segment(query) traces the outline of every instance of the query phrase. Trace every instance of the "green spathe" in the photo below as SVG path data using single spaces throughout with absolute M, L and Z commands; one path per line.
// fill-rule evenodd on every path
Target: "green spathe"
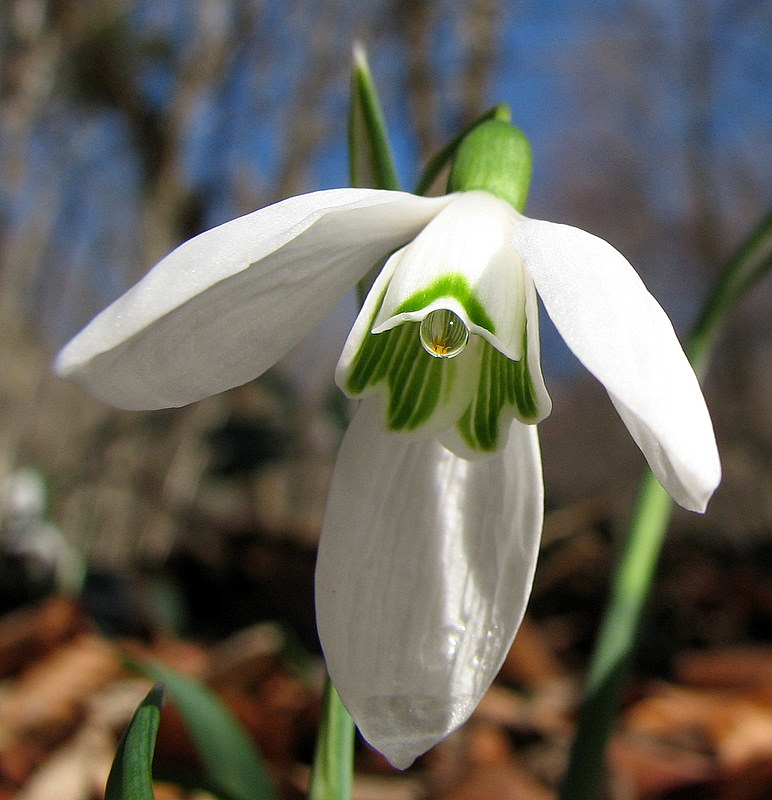
M 490 119 L 477 126 L 463 139 L 458 148 L 449 179 L 448 188 L 450 192 L 481 190 L 507 201 L 520 213 L 524 213 L 530 183 L 532 160 L 531 147 L 524 133 L 516 127 L 500 119 Z

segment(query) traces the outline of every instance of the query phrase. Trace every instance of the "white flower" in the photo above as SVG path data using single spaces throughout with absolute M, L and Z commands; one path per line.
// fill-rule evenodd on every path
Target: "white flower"
M 66 346 L 56 361 L 59 374 L 75 378 L 97 397 L 122 408 L 145 409 L 182 405 L 242 383 L 261 374 L 307 334 L 370 269 L 385 262 L 346 343 L 335 377 L 346 393 L 364 397 L 345 436 L 336 464 L 316 567 L 318 629 L 331 677 L 364 737 L 402 768 L 468 718 L 497 673 L 523 616 L 536 563 L 542 520 L 543 489 L 536 425 L 551 409 L 540 373 L 536 292 L 570 348 L 602 383 L 661 484 L 683 507 L 703 511 L 720 478 L 720 467 L 711 424 L 699 386 L 667 317 L 626 260 L 606 242 L 572 227 L 528 219 L 501 200 L 478 190 L 431 199 L 382 190 L 340 189 L 294 197 L 204 233 L 175 250 Z

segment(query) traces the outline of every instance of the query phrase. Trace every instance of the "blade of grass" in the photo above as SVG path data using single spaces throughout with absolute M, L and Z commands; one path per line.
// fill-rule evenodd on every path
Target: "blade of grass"
M 686 351 L 699 377 L 704 375 L 713 346 L 723 330 L 727 318 L 741 298 L 766 275 L 772 265 L 772 212 L 770 212 L 758 224 L 726 265 L 713 292 L 696 322 L 686 345 Z
M 357 43 L 354 47 L 348 134 L 350 179 L 351 186 L 393 190 L 400 190 L 400 185 L 388 137 L 381 105 L 369 67 L 366 54 L 362 45 Z
M 108 778 L 105 790 L 105 800 L 154 800 L 152 772 L 152 764 L 163 699 L 163 684 L 156 684 L 139 705 L 120 741 Z
M 348 139 L 350 183 L 352 187 L 382 189 L 399 191 L 401 187 L 396 170 L 380 101 L 370 70 L 365 50 L 361 43 L 356 43 L 353 50 L 353 60 L 350 105 L 348 123 Z M 361 306 L 382 265 L 378 262 L 358 283 L 358 299 Z

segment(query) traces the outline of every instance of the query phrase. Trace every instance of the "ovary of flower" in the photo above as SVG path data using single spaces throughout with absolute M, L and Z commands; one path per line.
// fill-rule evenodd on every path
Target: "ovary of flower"
M 537 557 L 542 521 L 543 489 L 536 425 L 551 409 L 540 368 L 536 290 L 565 342 L 603 385 L 662 486 L 685 508 L 702 511 L 719 481 L 720 469 L 711 423 L 699 386 L 666 316 L 627 261 L 606 242 L 573 227 L 528 219 L 498 198 L 478 190 L 431 198 L 381 190 L 339 189 L 295 197 L 224 224 L 181 245 L 72 340 L 56 359 L 58 373 L 76 379 L 97 397 L 122 408 L 145 409 L 183 405 L 256 378 L 301 340 L 374 265 L 383 264 L 346 342 L 335 375 L 342 390 L 362 400 L 341 445 L 333 477 L 317 561 L 316 599 L 318 628 L 331 678 L 364 736 L 399 768 L 405 766 L 469 717 L 501 665 L 524 614 Z

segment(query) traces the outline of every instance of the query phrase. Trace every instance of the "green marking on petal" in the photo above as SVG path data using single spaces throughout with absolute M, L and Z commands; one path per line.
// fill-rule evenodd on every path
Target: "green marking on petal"
M 418 333 L 419 323 L 405 323 L 390 330 L 377 334 L 366 334 L 353 360 L 345 385 L 349 394 L 357 396 L 385 380 L 388 388 L 387 427 L 394 431 L 412 431 L 428 421 L 438 407 L 450 401 L 452 388 L 457 374 L 457 367 L 446 359 L 432 358 L 422 347 Z
M 366 333 L 351 363 L 345 386 L 348 393 L 355 397 L 384 382 L 387 390 L 386 423 L 389 430 L 410 432 L 427 423 L 436 413 L 449 410 L 448 403 L 454 403 L 454 388 L 460 378 L 460 368 L 469 369 L 469 363 L 459 365 L 459 359 L 435 358 L 426 352 L 419 336 L 420 322 L 406 322 L 378 334 Z M 513 415 L 526 423 L 536 418 L 538 410 L 537 396 L 527 363 L 527 336 L 523 331 L 523 359 L 516 361 L 507 358 L 486 340 L 479 338 L 479 373 L 473 399 L 456 424 L 462 437 L 472 450 L 494 453 L 499 447 L 503 427 Z M 447 275 L 405 301 L 395 313 L 423 307 L 438 297 L 454 296 L 463 306 L 472 322 L 491 331 L 493 326 L 462 275 Z M 385 289 L 375 306 L 368 324 L 372 328 L 385 295 Z
M 426 372 L 420 395 L 406 426 L 407 430 L 414 430 L 428 420 L 441 399 L 441 395 L 447 396 L 448 391 L 442 392 L 443 384 L 448 383 L 447 379 L 443 382 L 442 363 L 436 362 L 430 364 Z
M 346 381 L 346 390 L 353 395 L 359 395 L 369 386 L 374 386 L 382 380 L 389 365 L 389 353 L 392 349 L 399 334 L 398 329 L 393 329 L 378 335 L 365 334 L 358 350 L 353 359 Z M 386 292 L 385 287 L 380 298 L 374 305 L 372 316 L 368 323 L 368 329 L 371 329 Z
M 388 387 L 387 426 L 392 431 L 412 431 L 427 422 L 438 408 L 451 403 L 453 387 L 457 378 L 458 368 L 451 360 L 434 358 L 426 352 L 419 336 L 420 323 L 405 323 L 378 334 L 366 333 L 352 361 L 345 382 L 345 389 L 352 396 L 360 395 L 384 381 Z M 385 294 L 385 289 L 373 310 L 368 326 L 372 328 Z
M 482 343 L 483 353 L 477 391 L 473 400 L 457 423 L 457 428 L 462 438 L 471 449 L 482 452 L 494 452 L 499 448 L 502 422 L 506 417 L 503 413 L 506 406 L 512 407 L 514 416 L 525 422 L 535 419 L 538 409 L 535 389 L 525 357 L 519 361 L 510 360 L 487 342 Z M 524 352 L 528 351 L 524 341 Z
M 518 409 L 521 419 L 526 422 L 535 419 L 538 413 L 538 401 L 535 387 L 530 372 L 527 359 L 528 350 L 527 331 L 523 332 L 523 358 L 519 361 L 511 361 L 507 359 L 510 372 L 506 380 L 506 384 L 511 397 L 510 403 Z
M 495 335 L 495 325 L 476 296 L 465 275 L 458 273 L 448 273 L 438 278 L 426 287 L 420 290 L 404 301 L 394 310 L 393 315 L 418 311 L 426 307 L 436 300 L 451 297 L 458 301 L 465 311 L 471 322 Z
M 387 427 L 394 431 L 413 431 L 429 420 L 442 401 L 447 401 L 456 372 L 455 365 L 433 358 L 426 353 L 420 343 L 417 323 L 407 323 L 400 326 L 400 337 L 394 353 L 394 357 L 387 374 L 389 397 L 387 412 Z M 379 337 L 384 334 L 372 334 Z
M 511 384 L 514 389 L 514 404 L 518 409 L 523 420 L 529 420 L 533 419 L 537 416 L 538 406 L 535 389 L 525 357 L 523 360 L 516 362 L 511 362 L 512 366 L 513 375 L 511 379 Z

